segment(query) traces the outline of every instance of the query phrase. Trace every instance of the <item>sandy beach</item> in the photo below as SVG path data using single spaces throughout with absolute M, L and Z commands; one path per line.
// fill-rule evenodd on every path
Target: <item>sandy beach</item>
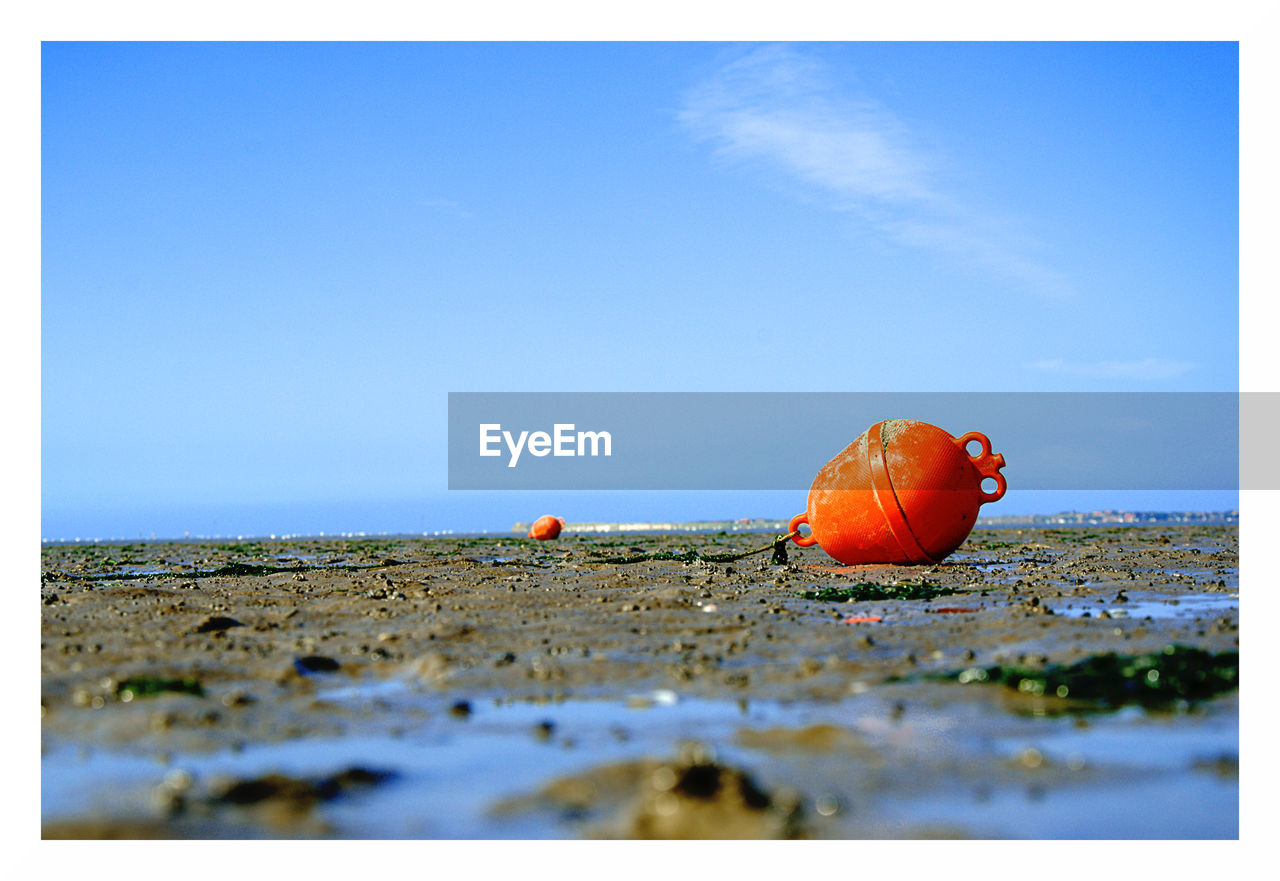
M 545 543 L 514 537 L 353 539 L 46 545 L 42 550 L 42 827 L 45 838 L 258 837 L 463 838 L 698 837 L 803 838 L 1235 838 L 1238 834 L 1238 548 L 1236 526 L 979 530 L 945 563 L 924 567 L 839 567 L 819 549 L 791 548 L 785 565 L 762 554 L 723 564 L 698 558 L 758 548 L 770 535 L 569 535 Z

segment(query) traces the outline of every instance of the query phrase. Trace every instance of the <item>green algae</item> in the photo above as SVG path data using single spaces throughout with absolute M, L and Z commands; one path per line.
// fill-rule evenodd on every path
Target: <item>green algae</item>
M 404 561 L 394 560 L 384 560 L 383 562 L 366 565 L 339 563 L 301 564 L 285 566 L 238 562 L 233 562 L 211 569 L 188 571 L 179 570 L 170 572 L 156 570 L 140 572 L 119 572 L 92 574 L 85 574 L 65 572 L 53 572 L 41 576 L 45 579 L 53 578 L 58 580 L 100 582 L 105 586 L 113 586 L 113 582 L 148 580 L 160 578 L 197 579 L 216 577 L 237 577 L 320 571 L 335 571 L 352 572 L 384 568 L 388 566 L 404 565 Z
M 852 602 L 890 600 L 929 600 L 936 597 L 963 593 L 967 591 L 926 582 L 916 582 L 886 585 L 869 582 L 861 582 L 849 586 L 825 587 L 815 591 L 804 591 L 797 595 L 805 599 L 827 602 Z
M 203 687 L 197 680 L 191 678 L 171 679 L 144 676 L 126 679 L 118 683 L 116 690 L 117 696 L 127 700 L 138 698 L 152 697 L 164 693 L 178 693 L 201 697 L 205 694 Z
M 1026 694 L 1051 696 L 1094 702 L 1110 708 L 1132 703 L 1156 708 L 1180 701 L 1205 700 L 1239 687 L 1239 654 L 1235 651 L 1216 653 L 1182 645 L 1170 645 L 1157 653 L 1130 655 L 1111 653 L 1096 655 L 1070 665 L 1050 665 L 1039 669 L 999 665 L 967 668 L 937 677 L 962 683 L 985 683 L 1000 684 Z

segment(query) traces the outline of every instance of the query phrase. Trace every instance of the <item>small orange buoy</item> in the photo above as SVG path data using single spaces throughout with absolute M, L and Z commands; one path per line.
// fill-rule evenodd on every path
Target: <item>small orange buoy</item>
M 888 420 L 873 426 L 820 469 L 809 492 L 806 512 L 791 519 L 788 532 L 795 532 L 801 524 L 810 524 L 811 534 L 792 538 L 802 548 L 818 544 L 827 554 L 846 565 L 881 563 L 920 565 L 939 562 L 961 545 L 974 526 L 980 505 L 1003 498 L 1008 484 L 1000 470 L 1006 465 L 1003 455 L 993 453 L 989 438 L 975 431 L 956 438 L 937 426 L 912 420 Z M 992 478 L 996 485 L 992 492 L 982 490 L 982 480 Z M 966 445 L 976 441 L 981 448 L 971 456 Z
M 563 518 L 559 518 L 548 515 L 544 515 L 536 520 L 532 525 L 528 533 L 529 538 L 540 540 L 554 539 L 558 537 L 565 522 Z

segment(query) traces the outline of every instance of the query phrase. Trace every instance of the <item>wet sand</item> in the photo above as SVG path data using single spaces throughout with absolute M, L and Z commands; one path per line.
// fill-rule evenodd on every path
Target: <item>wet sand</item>
M 1083 837 L 1234 838 L 1238 833 L 1238 700 L 1236 690 L 1151 706 L 1106 707 L 1078 696 L 941 676 L 1002 665 L 1027 670 L 1066 667 L 1109 652 L 1138 656 L 1178 645 L 1219 653 L 1238 650 L 1237 528 L 1198 526 L 979 530 L 947 562 L 931 567 L 839 567 L 818 549 L 791 548 L 785 566 L 762 554 L 731 563 L 665 560 L 618 564 L 600 558 L 697 549 L 703 555 L 740 552 L 767 542 L 763 535 L 569 536 L 542 543 L 511 537 L 54 545 L 42 549 L 42 822 L 44 837 L 802 837 Z M 804 594 L 869 584 L 952 590 L 932 598 L 825 602 Z

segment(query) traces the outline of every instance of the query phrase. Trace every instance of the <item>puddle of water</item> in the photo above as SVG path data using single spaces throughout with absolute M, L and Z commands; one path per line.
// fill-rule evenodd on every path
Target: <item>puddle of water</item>
M 172 769 L 182 769 L 200 780 L 221 774 L 248 778 L 271 772 L 297 776 L 323 776 L 353 765 L 395 771 L 398 778 L 377 790 L 323 806 L 323 816 L 341 830 L 344 838 L 556 838 L 567 834 L 551 817 L 518 815 L 498 820 L 488 816 L 489 807 L 499 798 L 532 792 L 555 776 L 589 770 L 599 764 L 641 757 L 669 757 L 679 739 L 729 739 L 739 723 L 780 724 L 779 707 L 760 705 L 743 708 L 731 702 L 679 700 L 657 693 L 643 696 L 647 707 L 600 701 L 495 704 L 472 700 L 472 715 L 462 720 L 443 713 L 403 736 L 370 735 L 247 746 L 242 751 L 180 756 L 165 766 L 154 759 L 110 750 L 53 747 L 42 758 L 42 819 L 98 812 L 147 816 L 151 789 Z M 324 699 L 362 701 L 416 698 L 403 682 L 387 682 L 375 686 L 332 689 L 323 692 Z M 551 722 L 553 735 L 543 740 L 533 733 L 540 723 Z
M 974 565 L 987 576 L 982 583 L 1006 584 L 1020 581 L 1020 563 L 985 563 Z
M 1000 788 L 975 787 L 889 807 L 895 818 L 960 826 L 979 836 L 1064 839 L 1081 838 L 1104 839 L 1213 839 L 1238 837 L 1239 787 L 1235 775 L 1216 775 L 1196 766 L 1224 758 L 1234 763 L 1238 757 L 1239 733 L 1237 716 L 1211 714 L 1190 721 L 1180 716 L 1151 716 L 1136 708 L 1128 708 L 1106 717 L 1091 717 L 1091 725 L 1081 730 L 1069 719 L 1012 737 L 999 738 L 991 743 L 991 750 L 1012 760 L 1032 749 L 1038 767 L 1069 769 L 1097 782 L 1085 784 L 1039 785 L 1030 774 L 1027 784 Z
M 904 719 L 894 717 L 895 695 L 866 694 L 829 704 L 689 699 L 664 690 L 624 701 L 575 699 L 546 703 L 470 700 L 472 714 L 462 719 L 445 712 L 453 698 L 419 692 L 407 682 L 391 681 L 325 689 L 323 699 L 356 704 L 380 702 L 395 719 L 408 719 L 395 711 L 413 706 L 429 714 L 398 735 L 368 728 L 339 739 L 311 739 L 175 757 L 167 764 L 130 752 L 52 744 L 42 756 L 42 819 L 99 814 L 148 816 L 151 790 L 174 768 L 189 772 L 198 782 L 223 773 L 243 778 L 274 772 L 306 777 L 330 775 L 351 766 L 394 771 L 397 779 L 361 794 L 322 805 L 318 811 L 345 838 L 557 838 L 575 835 L 576 829 L 548 811 L 492 817 L 489 809 L 501 798 L 532 793 L 551 780 L 626 759 L 671 758 L 683 739 L 708 743 L 723 762 L 745 769 L 767 786 L 794 785 L 812 798 L 872 773 L 863 761 L 839 750 L 773 751 L 741 745 L 740 729 L 798 728 L 827 723 L 858 734 L 886 761 L 894 781 L 863 797 L 845 834 L 906 834 L 925 823 L 943 824 L 975 836 L 1050 838 L 1169 837 L 1237 837 L 1238 781 L 1193 768 L 1193 762 L 1238 755 L 1238 718 L 1231 704 L 1210 713 L 1161 717 L 1131 710 L 1091 717 L 1084 728 L 1071 718 L 1032 719 L 996 711 L 981 701 L 911 702 Z M 997 783 L 975 787 L 986 769 L 997 771 L 1028 746 L 1040 751 L 1049 766 L 1087 768 L 1080 776 L 1039 789 L 1027 778 L 990 775 Z
M 1050 839 L 1238 839 L 1239 789 L 1235 780 L 1221 780 L 1202 773 L 1190 772 L 1172 777 L 1093 789 L 1043 789 L 1032 786 L 991 791 L 976 791 L 962 795 L 950 794 L 901 806 L 894 814 L 898 822 L 914 821 L 963 828 L 975 837 Z
M 1173 598 L 1135 598 L 1131 595 L 1128 602 L 1120 604 L 1099 604 L 1083 603 L 1059 604 L 1053 607 L 1054 613 L 1079 617 L 1087 613 L 1096 618 L 1104 609 L 1112 618 L 1129 618 L 1142 619 L 1148 617 L 1155 619 L 1190 618 L 1206 615 L 1214 615 L 1239 610 L 1239 594 L 1213 593 L 1183 595 Z
M 1232 717 L 1213 715 L 1195 719 L 1189 726 L 1183 716 L 1151 716 L 1133 707 L 1122 710 L 1105 719 L 1096 719 L 1089 728 L 1063 727 L 1055 731 L 999 740 L 996 748 L 1012 756 L 1029 746 L 1035 748 L 1048 760 L 1070 764 L 1076 757 L 1090 764 L 1121 764 L 1130 768 L 1176 770 L 1186 770 L 1198 761 L 1215 759 L 1224 754 L 1238 755 L 1238 721 Z

